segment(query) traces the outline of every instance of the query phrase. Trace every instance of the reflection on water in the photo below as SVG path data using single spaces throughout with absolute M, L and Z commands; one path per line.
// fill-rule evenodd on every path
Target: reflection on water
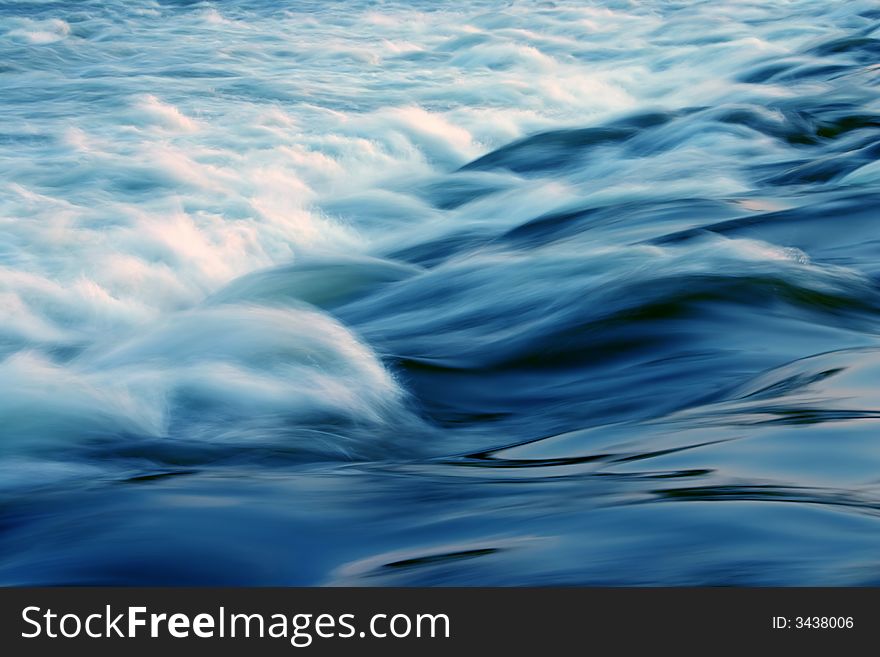
M 163 2 L 0 3 L 0 432 L 0 581 L 4 584 L 516 585 L 880 585 L 880 289 L 880 241 L 873 235 L 880 208 L 880 13 L 873 2 L 823 3 L 461 3 Z

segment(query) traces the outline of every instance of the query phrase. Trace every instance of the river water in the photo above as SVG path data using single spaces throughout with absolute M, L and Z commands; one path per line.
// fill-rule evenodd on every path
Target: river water
M 385 2 L 87 0 L 0 2 L 0 584 L 543 585 L 880 585 L 880 232 L 880 7 L 872 1 L 702 2 Z

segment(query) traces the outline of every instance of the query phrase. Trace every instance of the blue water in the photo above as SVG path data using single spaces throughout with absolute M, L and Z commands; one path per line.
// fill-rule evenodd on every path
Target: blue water
M 526 585 L 880 585 L 880 105 L 880 8 L 875 1 L 705 2 L 510 2 L 43 0 L 0 2 L 0 584 Z

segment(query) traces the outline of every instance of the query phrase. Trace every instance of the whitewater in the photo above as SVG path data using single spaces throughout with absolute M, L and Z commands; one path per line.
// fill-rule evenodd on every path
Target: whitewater
M 880 240 L 873 231 L 880 215 L 880 9 L 874 1 L 687 2 L 371 1 L 0 0 L 0 584 L 513 585 L 880 585 Z

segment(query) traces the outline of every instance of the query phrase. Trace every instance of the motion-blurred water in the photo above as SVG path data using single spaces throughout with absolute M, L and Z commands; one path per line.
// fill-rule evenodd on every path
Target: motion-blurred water
M 49 0 L 0 2 L 0 584 L 711 585 L 880 585 L 880 5 L 873 1 L 538 2 Z

